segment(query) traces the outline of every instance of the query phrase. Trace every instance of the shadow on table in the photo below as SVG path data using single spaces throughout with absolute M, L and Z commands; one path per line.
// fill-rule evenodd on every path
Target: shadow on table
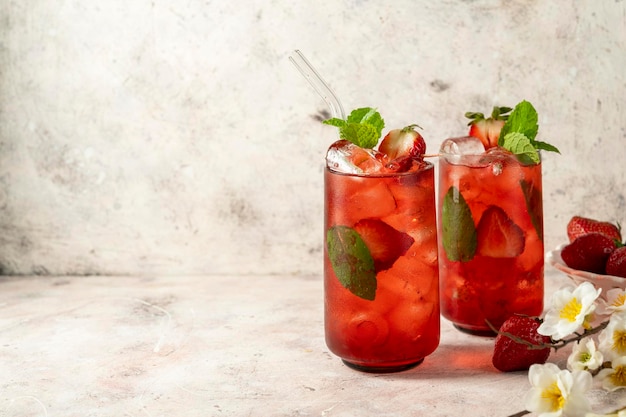
M 488 343 L 479 345 L 471 344 L 464 345 L 458 344 L 451 345 L 449 344 L 439 346 L 435 352 L 426 358 L 423 363 L 410 370 L 392 375 L 395 377 L 412 378 L 427 378 L 430 374 L 434 374 L 439 378 L 443 373 L 448 378 L 461 378 L 478 374 L 491 374 L 500 372 L 492 365 L 492 361 L 493 343 Z

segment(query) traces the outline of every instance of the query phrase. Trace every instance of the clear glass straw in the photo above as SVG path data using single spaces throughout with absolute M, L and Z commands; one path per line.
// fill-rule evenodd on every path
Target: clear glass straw
M 294 50 L 293 54 L 289 58 L 290 60 L 296 67 L 315 90 L 327 104 L 330 110 L 331 116 L 336 118 L 345 119 L 345 112 L 340 102 L 332 90 L 310 63 L 299 50 Z

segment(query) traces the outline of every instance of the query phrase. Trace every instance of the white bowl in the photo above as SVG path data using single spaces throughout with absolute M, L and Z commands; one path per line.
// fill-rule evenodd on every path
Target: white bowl
M 565 243 L 554 250 L 547 253 L 546 255 L 546 259 L 548 263 L 558 270 L 566 274 L 577 286 L 583 282 L 590 282 L 597 288 L 602 289 L 601 296 L 605 295 L 608 290 L 615 288 L 626 289 L 626 278 L 616 277 L 617 276 L 599 274 L 573 269 L 567 266 L 562 259 L 561 254 L 562 248 L 567 245 Z

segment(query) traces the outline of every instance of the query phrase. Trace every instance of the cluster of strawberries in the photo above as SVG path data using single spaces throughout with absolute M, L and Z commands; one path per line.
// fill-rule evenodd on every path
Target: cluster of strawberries
M 626 278 L 626 246 L 622 243 L 622 239 L 620 226 L 607 222 L 579 216 L 574 216 L 567 225 L 567 234 L 570 242 L 562 249 L 561 256 L 566 265 L 573 269 L 600 274 L 604 274 Z
M 561 256 L 563 260 L 570 268 L 600 274 L 606 274 L 626 278 L 626 246 L 622 243 L 622 239 L 620 226 L 612 223 L 579 216 L 573 216 L 567 226 L 567 233 L 569 242 L 562 250 Z M 492 363 L 500 371 L 507 372 L 527 369 L 533 364 L 546 362 L 550 353 L 551 339 L 547 336 L 540 335 L 537 330 L 541 322 L 539 318 L 514 315 L 505 321 L 501 327 L 495 341 Z M 535 345 L 534 349 L 529 349 L 529 345 Z

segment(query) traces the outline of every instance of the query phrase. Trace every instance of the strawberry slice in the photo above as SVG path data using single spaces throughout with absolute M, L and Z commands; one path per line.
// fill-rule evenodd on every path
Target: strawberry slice
M 415 129 L 419 125 L 413 124 L 400 129 L 394 129 L 388 132 L 382 141 L 378 148 L 379 152 L 386 154 L 391 162 L 399 158 L 406 157 L 421 160 L 426 150 L 426 145 L 424 139 Z
M 550 337 L 541 335 L 537 331 L 540 323 L 536 318 L 518 315 L 513 315 L 503 323 L 495 340 L 492 364 L 499 370 L 503 372 L 526 370 L 533 364 L 542 364 L 546 362 L 550 353 L 550 349 L 549 345 L 551 341 Z M 523 343 L 520 343 L 521 339 L 535 346 L 531 347 Z M 543 345 L 547 346 L 544 348 L 535 348 Z
M 525 245 L 525 239 L 523 231 L 520 227 L 511 220 L 503 209 L 497 206 L 491 205 L 483 213 L 477 227 L 477 254 L 497 258 L 509 258 L 518 256 L 524 251 Z
M 574 269 L 600 274 L 604 274 L 609 257 L 616 248 L 616 241 L 600 233 L 588 233 L 577 238 L 562 249 L 561 257 L 567 266 Z
M 354 228 L 361 237 L 370 251 L 377 272 L 390 268 L 397 258 L 405 254 L 414 241 L 412 237 L 405 233 L 399 231 L 380 220 L 376 219 L 363 219 L 356 223 Z
M 620 226 L 607 222 L 579 216 L 573 216 L 568 223 L 567 228 L 567 234 L 570 242 L 573 242 L 577 238 L 585 234 L 592 233 L 600 233 L 610 238 L 621 242 L 622 239 Z
M 490 117 L 486 119 L 483 113 L 475 112 L 469 112 L 465 113 L 465 117 L 471 120 L 467 125 L 470 126 L 469 135 L 480 139 L 486 150 L 497 146 L 500 132 L 508 117 L 507 113 L 509 113 L 512 109 L 508 107 L 499 107 L 495 106 Z
M 611 253 L 607 261 L 606 268 L 606 274 L 619 277 L 626 278 L 626 246 L 621 246 Z

